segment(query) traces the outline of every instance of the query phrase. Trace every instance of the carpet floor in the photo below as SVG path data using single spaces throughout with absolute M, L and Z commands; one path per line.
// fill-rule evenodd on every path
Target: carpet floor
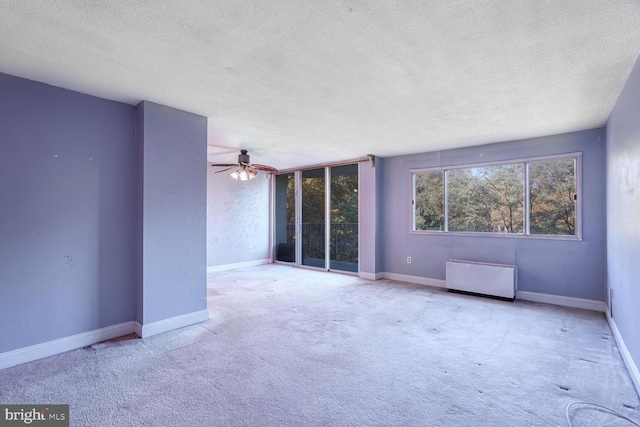
M 207 284 L 210 321 L 144 339 L 128 336 L 0 371 L 0 404 L 71 404 L 71 426 L 556 426 L 579 425 L 633 425 L 629 421 L 578 401 L 602 405 L 640 424 L 640 402 L 603 313 L 520 301 L 511 302 L 451 293 L 438 289 L 388 280 L 368 281 L 351 276 L 298 269 L 280 265 L 269 265 L 210 274 Z

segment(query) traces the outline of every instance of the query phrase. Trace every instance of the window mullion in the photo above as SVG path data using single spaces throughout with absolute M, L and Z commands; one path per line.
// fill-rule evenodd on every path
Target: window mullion
M 525 170 L 525 184 L 524 182 L 525 187 L 524 192 L 525 190 L 525 194 L 524 203 L 525 201 L 524 212 L 525 235 L 530 235 L 530 183 L 529 166 L 528 162 L 524 164 Z
M 448 232 L 448 170 L 444 170 L 446 171 L 443 171 L 444 176 L 443 180 L 444 184 L 444 210 L 443 214 L 444 218 L 444 232 Z
M 416 223 L 416 207 L 417 203 L 416 196 L 416 173 L 411 173 L 412 179 L 412 202 L 411 200 L 412 206 L 412 230 L 415 231 L 417 230 Z
M 579 154 L 574 157 L 574 182 L 575 198 L 576 196 L 574 207 L 575 211 L 575 236 L 581 240 L 582 240 L 582 179 L 582 156 L 583 155 Z

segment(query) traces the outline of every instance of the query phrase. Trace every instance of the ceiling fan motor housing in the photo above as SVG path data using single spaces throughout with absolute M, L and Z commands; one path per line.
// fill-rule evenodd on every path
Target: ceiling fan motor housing
M 243 164 L 250 164 L 250 157 L 247 153 L 247 150 L 241 150 L 241 154 L 239 154 L 238 159 L 238 163 Z

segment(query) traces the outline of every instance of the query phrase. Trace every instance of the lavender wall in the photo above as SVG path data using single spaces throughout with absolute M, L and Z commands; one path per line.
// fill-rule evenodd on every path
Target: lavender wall
M 207 121 L 204 117 L 145 101 L 138 105 L 138 115 L 143 121 L 137 139 L 138 151 L 143 157 L 138 157 L 138 167 L 142 167 L 142 196 L 142 223 L 138 224 L 142 233 L 142 318 L 136 319 L 144 324 L 192 313 L 206 309 L 206 181 L 207 166 L 206 158 Z
M 382 163 L 382 237 L 383 241 L 382 266 L 384 272 L 445 280 L 445 262 L 452 258 L 518 265 L 518 290 L 604 301 L 605 293 L 606 232 L 605 227 L 605 187 L 604 128 L 587 131 L 459 149 L 387 158 Z M 410 169 L 469 164 L 565 153 L 583 152 L 583 241 L 575 241 L 523 238 L 411 234 L 411 190 Z M 412 264 L 405 262 L 408 256 L 412 256 Z
M 380 244 L 381 238 L 379 225 L 381 221 L 379 217 L 380 207 L 380 182 L 381 170 L 379 165 L 372 168 L 368 162 L 359 162 L 359 268 L 361 277 L 371 279 L 375 279 L 375 275 L 381 272 L 381 259 L 379 255 L 381 249 Z
M 143 322 L 143 261 L 142 263 L 144 242 L 142 229 L 144 210 L 143 196 L 144 192 L 144 115 L 142 111 L 144 108 L 144 103 L 138 105 L 136 113 L 135 136 L 135 152 L 134 156 L 135 160 L 135 179 L 134 183 L 136 204 L 135 202 L 135 222 L 136 228 L 135 237 L 135 257 L 136 261 L 135 266 L 135 318 L 138 322 Z
M 378 212 L 376 209 L 376 199 L 377 195 L 375 183 L 375 168 L 370 168 L 368 164 L 365 166 L 361 162 L 359 165 L 359 187 L 358 191 L 359 203 L 359 271 L 360 277 L 374 279 L 377 268 L 376 263 L 376 244 L 377 236 L 375 227 L 378 221 Z
M 221 173 L 214 173 L 221 168 L 208 167 L 207 182 L 207 267 L 213 267 L 246 262 L 269 260 L 269 188 L 272 182 L 267 179 L 265 173 L 261 171 L 255 179 L 248 181 L 240 181 L 230 178 L 230 171 Z
M 135 316 L 134 268 L 135 198 L 134 145 L 135 107 L 85 95 L 0 73 L 0 353 L 132 320 Z
M 607 256 L 608 286 L 613 288 L 613 297 L 611 301 L 611 313 L 627 348 L 636 365 L 635 376 L 636 387 L 640 390 L 640 378 L 637 368 L 640 364 L 640 220 L 640 140 L 640 62 L 637 61 L 612 111 L 606 127 L 607 179 L 607 231 L 608 235 Z
M 378 213 L 378 217 L 376 223 L 376 236 L 377 234 L 375 252 L 376 274 L 383 272 L 383 255 L 386 251 L 383 242 L 383 224 L 384 218 L 383 203 L 384 199 L 381 194 L 383 182 L 384 170 L 384 159 L 377 157 L 375 160 L 375 166 L 376 172 L 375 177 L 376 199 L 375 209 Z M 365 215 L 364 211 L 361 215 Z
M 0 353 L 136 320 L 144 325 L 173 317 L 195 313 L 190 322 L 206 316 L 206 118 L 144 101 L 138 108 L 89 96 L 0 73 L 0 311 Z

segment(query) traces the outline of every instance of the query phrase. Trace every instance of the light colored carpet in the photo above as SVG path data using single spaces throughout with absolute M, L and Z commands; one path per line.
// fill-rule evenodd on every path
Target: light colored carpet
M 141 340 L 133 337 L 104 343 L 0 371 L 0 403 L 70 403 L 72 426 L 527 426 L 568 426 L 564 410 L 572 402 L 585 401 L 603 405 L 639 423 L 640 403 L 603 314 L 588 311 L 517 301 L 513 303 L 446 292 L 438 289 L 385 280 L 372 282 L 349 276 L 297 269 L 279 264 L 210 274 L 208 296 L 211 321 Z

